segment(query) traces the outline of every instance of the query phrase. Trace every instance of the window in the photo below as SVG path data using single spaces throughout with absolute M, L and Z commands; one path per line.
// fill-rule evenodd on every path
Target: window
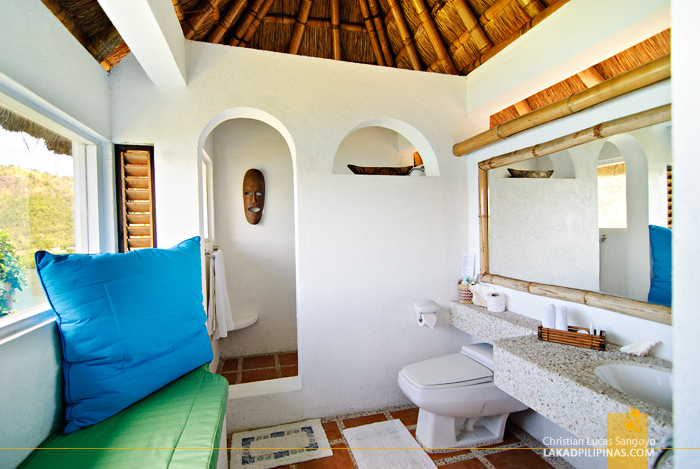
M 119 252 L 125 252 L 136 249 L 156 247 L 155 199 L 153 155 L 153 147 L 117 145 L 115 148 L 116 158 L 118 228 Z
M 16 110 L 0 107 L 0 287 L 0 319 L 17 313 L 46 308 L 47 302 L 35 269 L 34 253 L 40 249 L 59 254 L 88 251 L 88 245 L 87 170 L 86 155 L 90 153 L 96 158 L 94 146 L 75 140 L 35 122 Z M 86 151 L 89 145 L 93 151 Z M 98 238 L 92 241 L 99 244 Z

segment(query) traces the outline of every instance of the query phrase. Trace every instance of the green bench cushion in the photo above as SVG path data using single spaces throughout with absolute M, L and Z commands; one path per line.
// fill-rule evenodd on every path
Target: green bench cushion
M 20 467 L 24 469 L 39 468 L 67 469 L 96 468 L 104 469 L 121 468 L 215 469 L 217 462 L 218 450 L 228 395 L 228 382 L 224 377 L 208 372 L 205 365 L 183 376 L 104 421 L 69 434 L 56 434 L 45 443 L 43 447 L 34 451 Z

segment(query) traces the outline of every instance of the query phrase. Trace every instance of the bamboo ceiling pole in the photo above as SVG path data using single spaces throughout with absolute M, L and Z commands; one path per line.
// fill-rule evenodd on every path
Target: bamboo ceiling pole
M 512 0 L 497 0 L 494 4 L 485 11 L 479 18 L 480 24 L 485 25 L 506 7 L 510 4 Z
M 523 100 L 519 102 L 514 104 L 514 106 L 520 117 L 521 116 L 532 111 L 532 109 L 526 100 Z
M 339 0 L 331 0 L 331 8 L 332 42 L 333 60 L 341 60 L 340 26 Z
M 228 31 L 235 23 L 244 10 L 247 5 L 247 0 L 234 0 L 230 5 L 221 19 L 215 26 L 207 37 L 207 41 L 215 44 L 219 44 L 222 42 L 223 38 Z
M 267 0 L 262 6 L 259 11 L 256 12 L 248 28 L 241 39 L 239 46 L 243 47 L 247 47 L 248 43 L 259 26 L 274 2 L 274 0 Z
M 489 184 L 488 179 L 488 171 L 480 168 L 478 174 L 479 208 L 480 245 L 480 271 L 482 275 L 488 272 L 489 268 L 488 226 L 488 216 L 489 212 L 488 203 L 488 188 Z
M 454 7 L 461 19 L 467 30 L 465 34 L 472 38 L 480 53 L 483 53 L 493 46 L 482 27 L 480 25 L 478 19 L 467 2 L 464 0 L 455 0 L 452 2 Z M 460 35 L 460 44 L 463 44 L 467 41 L 462 41 Z
M 236 24 L 233 34 L 228 44 L 232 46 L 238 46 L 242 41 L 250 25 L 265 1 L 266 0 L 254 0 L 252 4 L 250 4 L 242 16 Z
M 604 78 L 594 67 L 591 67 L 576 74 L 582 80 L 586 87 L 590 88 L 606 80 Z
M 553 4 L 548 7 L 541 13 L 524 25 L 517 31 L 512 34 L 507 38 L 496 45 L 487 51 L 471 63 L 465 68 L 467 74 L 469 73 L 484 63 L 513 42 L 518 38 L 534 27 L 568 2 L 570 0 L 559 0 L 558 2 Z M 484 16 L 480 17 L 480 22 L 484 24 L 481 20 Z M 497 5 L 497 3 L 492 6 L 492 8 Z
M 87 36 L 77 24 L 74 17 L 56 0 L 42 0 L 42 2 L 67 29 L 81 45 L 86 46 L 88 42 Z
M 450 56 L 446 48 L 442 37 L 430 13 L 424 0 L 413 0 L 414 7 L 419 18 L 438 57 L 437 61 L 439 62 L 446 73 L 454 75 L 458 73 Z
M 180 0 L 172 0 L 173 6 L 178 18 L 181 22 L 184 20 L 185 16 L 183 11 L 182 8 Z
M 421 71 L 422 69 L 421 62 L 412 36 L 404 17 L 400 6 L 397 0 L 387 0 L 389 7 L 394 19 L 401 38 L 408 54 L 413 68 L 415 70 Z
M 358 0 L 365 26 L 368 32 L 370 41 L 374 55 L 378 65 L 384 66 L 386 64 L 376 32 L 374 28 L 374 24 L 372 19 L 370 10 L 366 0 Z
M 599 139 L 604 138 L 672 120 L 672 108 L 669 104 L 606 122 L 553 140 L 530 147 L 494 157 L 483 161 L 479 163 L 479 168 L 484 171 L 551 154 Z
M 195 15 L 188 21 L 182 24 L 184 34 L 186 39 L 191 39 L 206 20 L 213 14 L 218 14 L 218 5 L 221 0 L 203 0 L 198 6 L 199 13 Z
M 534 18 L 542 12 L 545 8 L 542 3 L 538 0 L 516 0 L 521 8 L 530 19 Z
M 390 42 L 383 19 L 381 15 L 381 10 L 376 0 L 368 0 L 369 6 L 377 33 L 386 65 L 393 68 L 395 65 Z
M 291 54 L 297 54 L 299 49 L 308 18 L 309 13 L 312 5 L 312 0 L 302 0 L 300 5 L 297 19 L 290 43 L 288 52 Z
M 493 128 L 457 144 L 453 148 L 453 155 L 459 156 L 519 132 L 576 112 L 607 100 L 671 77 L 670 54 L 658 59 L 614 77 L 586 90 L 574 94 L 567 98 L 555 102 Z
M 296 17 L 284 15 L 265 15 L 260 21 L 267 23 L 285 24 L 287 25 L 296 23 Z M 330 20 L 326 19 L 308 18 L 306 25 L 308 27 L 316 27 L 333 28 Z M 363 24 L 351 23 L 345 23 L 341 22 L 339 26 L 341 30 L 356 32 L 362 32 L 366 33 L 366 30 Z

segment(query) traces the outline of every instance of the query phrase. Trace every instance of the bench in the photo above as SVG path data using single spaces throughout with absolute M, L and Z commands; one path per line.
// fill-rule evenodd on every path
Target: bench
M 66 435 L 61 432 L 53 436 L 40 448 L 31 453 L 19 468 L 25 469 L 45 468 L 66 469 L 97 468 L 101 469 L 134 468 L 201 469 L 227 469 L 225 417 L 228 394 L 228 382 L 224 377 L 208 372 L 208 365 L 204 365 L 179 378 L 102 422 Z

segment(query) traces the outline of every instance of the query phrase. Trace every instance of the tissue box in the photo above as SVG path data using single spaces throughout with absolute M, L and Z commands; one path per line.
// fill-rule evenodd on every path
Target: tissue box
M 468 284 L 463 284 L 459 283 L 458 286 L 459 301 L 463 304 L 473 304 L 473 292 L 470 291 Z

